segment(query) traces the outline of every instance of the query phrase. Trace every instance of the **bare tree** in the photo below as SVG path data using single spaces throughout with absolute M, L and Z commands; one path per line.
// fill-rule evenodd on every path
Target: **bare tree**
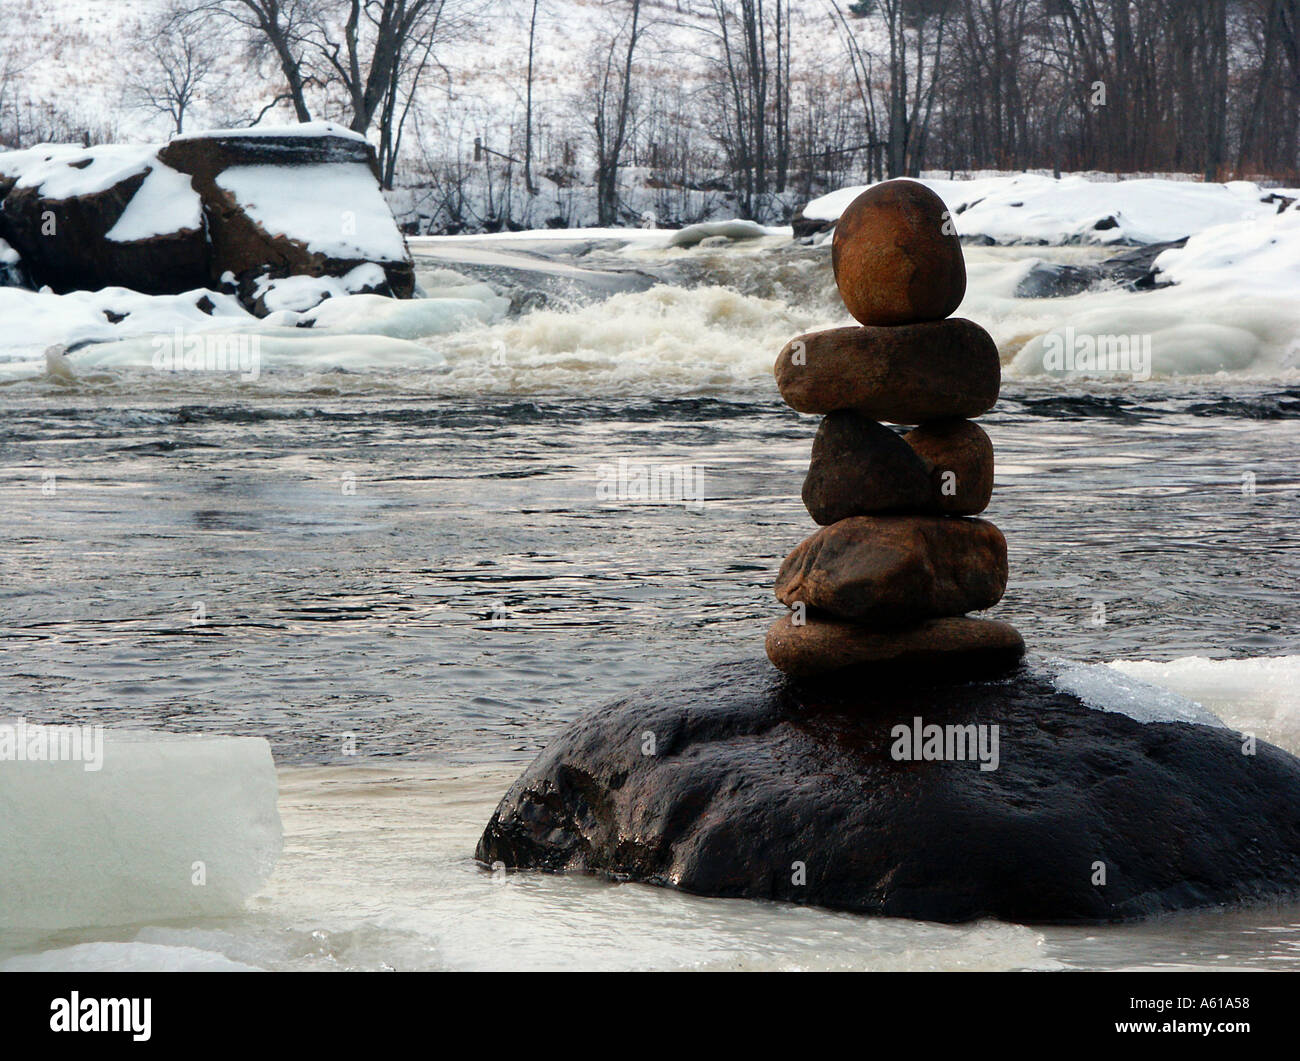
M 291 100 L 298 122 L 311 121 L 311 113 L 306 100 L 306 91 L 310 78 L 306 71 L 304 54 L 306 47 L 304 33 L 311 19 L 316 0 L 183 0 L 180 6 L 192 23 L 229 21 L 246 30 L 249 43 L 255 50 L 268 49 L 273 55 L 287 86 L 286 91 L 277 95 L 275 102 Z
M 186 32 L 184 26 L 173 17 L 166 16 L 154 28 L 153 36 L 145 46 L 143 62 L 128 82 L 128 96 L 142 109 L 168 116 L 176 135 L 183 133 L 186 115 L 216 66 L 216 60 L 206 41 L 197 34 Z
M 641 22 L 641 0 L 626 0 L 628 10 L 624 21 L 603 50 L 603 58 L 594 76 L 592 87 L 592 124 L 596 162 L 597 207 L 598 225 L 611 225 L 617 220 L 618 208 L 617 178 L 624 150 L 629 138 L 633 97 L 633 64 L 644 28 Z
M 533 104 L 534 62 L 536 29 L 539 0 L 532 0 L 529 26 L 526 86 L 524 162 L 524 178 L 526 190 L 530 196 L 535 196 L 537 192 L 532 175 L 533 143 Z

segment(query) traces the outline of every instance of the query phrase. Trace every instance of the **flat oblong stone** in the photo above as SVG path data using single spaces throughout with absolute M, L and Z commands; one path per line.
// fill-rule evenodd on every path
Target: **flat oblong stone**
M 917 425 L 932 420 L 974 418 L 990 410 L 996 402 L 1000 385 L 1000 362 L 996 345 L 983 327 L 961 317 L 942 321 L 896 327 L 844 327 L 803 334 L 785 344 L 773 371 L 783 400 L 798 412 L 825 414 L 850 408 L 874 420 Z
M 990 501 L 994 484 L 994 450 L 988 435 L 980 426 L 969 420 L 948 420 L 923 424 L 904 435 L 902 440 L 927 464 L 931 487 L 928 509 L 950 515 L 976 515 L 985 510 Z
M 839 217 L 832 240 L 832 262 L 838 288 L 847 310 L 865 325 L 897 325 L 942 319 L 956 311 L 966 292 L 966 273 L 961 245 L 943 199 L 917 181 L 901 179 L 880 183 L 859 195 Z
M 948 673 L 985 676 L 1013 667 L 1025 652 L 1024 640 L 1014 627 L 1004 622 L 962 616 L 936 619 L 898 631 L 872 631 L 852 622 L 811 615 L 800 625 L 788 613 L 773 624 L 766 638 L 766 653 L 775 667 L 791 676 L 810 677 L 854 666 L 874 664 L 889 668 L 894 675 L 904 668 L 931 676 L 938 670 Z
M 995 525 L 983 520 L 963 517 L 909 516 L 865 516 L 846 519 L 824 528 L 798 545 L 781 566 L 775 586 L 777 599 L 790 607 L 801 601 L 807 607 L 878 629 L 905 627 L 927 619 L 984 610 L 999 602 L 1005 590 L 1008 574 L 1006 541 Z

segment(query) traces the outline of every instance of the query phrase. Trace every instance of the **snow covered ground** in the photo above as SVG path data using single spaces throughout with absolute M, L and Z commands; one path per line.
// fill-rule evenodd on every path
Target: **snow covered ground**
M 1079 243 L 1111 244 L 1124 243 L 1144 244 L 1175 241 L 1216 226 L 1267 219 L 1277 214 L 1278 204 L 1273 195 L 1300 196 L 1298 190 L 1266 189 L 1245 180 L 1221 184 L 1167 179 L 1092 180 L 1070 174 L 1058 179 L 1037 173 L 958 180 L 925 177 L 920 180 L 945 202 L 961 237 L 985 237 L 1001 244 L 1022 243 L 1056 245 Z M 807 219 L 833 221 L 869 186 L 862 185 L 839 190 L 808 203 L 803 212 Z

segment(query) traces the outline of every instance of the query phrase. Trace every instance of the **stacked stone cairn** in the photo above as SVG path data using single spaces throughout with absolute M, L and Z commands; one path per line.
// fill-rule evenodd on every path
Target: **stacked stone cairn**
M 823 415 L 801 497 L 820 530 L 800 544 L 781 565 L 775 595 L 792 610 L 771 627 L 765 646 L 773 665 L 792 676 L 810 677 L 858 666 L 931 675 L 983 677 L 1013 667 L 1025 651 L 1020 633 L 1004 622 L 967 616 L 999 602 L 1008 578 L 1006 539 L 992 523 L 975 517 L 989 504 L 994 480 L 994 453 L 986 432 L 971 420 L 994 407 L 1001 383 L 998 350 L 988 333 L 969 320 L 950 317 L 965 296 L 966 276 L 961 245 L 941 199 L 917 181 L 897 180 L 876 185 L 855 199 L 836 225 L 832 253 L 835 279 L 845 305 L 860 325 L 800 335 L 782 349 L 774 371 L 784 401 L 799 412 Z M 881 422 L 915 427 L 902 435 Z

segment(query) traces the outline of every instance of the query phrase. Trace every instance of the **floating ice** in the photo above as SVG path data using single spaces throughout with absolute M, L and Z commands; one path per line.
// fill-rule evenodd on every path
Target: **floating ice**
M 93 942 L 52 950 L 17 956 L 0 963 L 0 972 L 228 972 L 261 971 L 258 967 L 232 960 L 223 955 L 190 947 L 136 942 Z
M 452 332 L 467 326 L 491 324 L 504 318 L 509 308 L 509 300 L 500 297 L 486 284 L 440 290 L 434 293 L 439 296 L 408 300 L 398 300 L 375 294 L 357 294 L 339 298 L 329 298 L 302 316 L 303 321 L 336 332 L 360 335 L 379 335 L 409 340 Z
M 731 221 L 706 222 L 686 226 L 675 232 L 668 240 L 668 245 L 674 247 L 693 247 L 707 238 L 721 236 L 731 240 L 743 240 L 761 238 L 772 231 L 752 221 L 744 220 L 729 220 Z
M 18 758 L 10 741 L 0 762 L 0 929 L 53 929 L 114 925 L 234 913 L 268 878 L 282 849 L 277 778 L 268 743 L 261 738 L 184 736 L 157 732 L 101 730 L 102 747 L 89 740 L 82 746 L 103 752 L 99 768 L 85 753 L 79 758 Z M 1 723 L 12 737 L 19 723 Z
M 1160 686 L 1128 676 L 1105 664 L 1067 664 L 1054 675 L 1053 682 L 1058 690 L 1074 695 L 1092 709 L 1124 714 L 1142 723 L 1183 722 L 1222 728 L 1227 728 L 1221 720 L 1198 703 Z

